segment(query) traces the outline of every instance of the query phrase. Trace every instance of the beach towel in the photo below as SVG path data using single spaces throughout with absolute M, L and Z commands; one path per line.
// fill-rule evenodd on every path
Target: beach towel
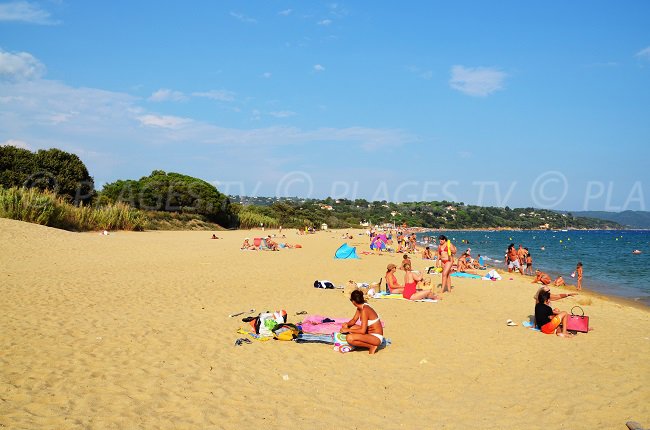
M 485 280 L 500 280 L 502 279 L 498 272 L 497 271 L 493 269 L 494 270 L 490 270 L 482 279 Z
M 481 277 L 482 276 L 473 274 L 461 272 L 455 272 L 450 275 L 452 277 L 464 278 L 477 279 L 481 279 Z
M 439 300 L 431 299 L 427 298 L 427 299 L 412 300 L 404 298 L 402 294 L 392 294 L 378 293 L 374 295 L 373 294 L 372 298 L 377 299 L 396 299 L 408 301 L 413 302 L 426 302 L 437 303 L 438 301 Z
M 329 335 L 336 332 L 339 332 L 343 324 L 350 320 L 347 318 L 333 318 L 320 315 L 308 315 L 302 320 L 301 327 L 303 333 L 314 334 L 325 334 Z
M 305 333 L 299 334 L 295 340 L 298 343 L 321 343 L 334 345 L 334 350 L 343 353 L 349 352 L 355 349 L 355 347 L 347 343 L 346 336 L 348 335 L 337 332 L 328 335 L 324 334 L 313 334 Z M 387 338 L 384 338 L 378 349 L 384 348 L 392 344 L 391 340 Z

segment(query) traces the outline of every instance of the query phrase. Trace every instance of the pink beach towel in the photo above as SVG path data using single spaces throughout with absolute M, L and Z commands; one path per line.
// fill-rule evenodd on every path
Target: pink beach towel
M 320 334 L 330 334 L 339 332 L 343 324 L 350 320 L 347 318 L 334 318 L 318 315 L 308 315 L 303 319 L 302 326 L 301 324 L 303 333 Z M 321 322 L 326 318 L 334 321 L 325 323 Z M 360 325 L 360 320 L 355 323 Z M 383 320 L 381 325 L 384 326 Z

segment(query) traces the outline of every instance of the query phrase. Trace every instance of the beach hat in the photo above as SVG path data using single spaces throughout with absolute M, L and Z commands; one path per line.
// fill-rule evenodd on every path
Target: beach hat
M 392 269 L 397 267 L 396 265 L 391 263 L 392 264 L 388 264 L 387 269 L 388 270 L 392 270 Z

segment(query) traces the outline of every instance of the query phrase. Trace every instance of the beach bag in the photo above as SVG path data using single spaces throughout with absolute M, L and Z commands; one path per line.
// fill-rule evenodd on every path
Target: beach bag
M 272 329 L 274 339 L 278 340 L 289 341 L 296 339 L 300 333 L 300 331 L 296 325 L 288 323 L 283 323 L 281 324 L 277 324 L 273 330 Z
M 331 282 L 326 280 L 318 280 L 314 281 L 314 288 L 329 289 L 334 289 L 335 285 Z
M 256 334 L 267 337 L 273 336 L 273 329 L 279 324 L 286 323 L 287 315 L 285 309 L 280 311 L 262 313 L 256 317 L 247 317 L 242 319 L 243 322 L 249 322 Z
M 584 315 L 584 310 L 579 306 L 574 306 L 571 310 L 571 314 L 567 318 L 567 330 L 585 333 L 588 333 L 589 329 L 589 317 Z M 581 315 L 574 314 L 574 308 L 580 309 Z

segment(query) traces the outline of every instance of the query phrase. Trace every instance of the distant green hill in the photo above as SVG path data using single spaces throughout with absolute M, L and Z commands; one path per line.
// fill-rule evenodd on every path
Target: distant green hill
M 364 199 L 349 200 L 327 198 L 322 200 L 294 198 L 229 196 L 231 201 L 236 202 L 240 223 L 244 228 L 256 225 L 295 227 L 300 228 L 305 226 L 320 227 L 323 223 L 332 228 L 346 228 L 363 225 L 403 225 L 442 229 L 502 228 L 511 229 L 620 229 L 625 228 L 616 222 L 593 218 L 578 217 L 574 214 L 533 208 L 483 207 L 445 201 L 419 202 L 406 202 L 398 203 L 383 201 L 370 202 Z
M 595 211 L 588 211 L 572 212 L 573 215 L 582 217 L 595 218 L 603 220 L 613 221 L 625 226 L 633 228 L 650 229 L 650 212 L 646 211 L 635 211 L 627 210 L 629 211 L 617 212 Z

